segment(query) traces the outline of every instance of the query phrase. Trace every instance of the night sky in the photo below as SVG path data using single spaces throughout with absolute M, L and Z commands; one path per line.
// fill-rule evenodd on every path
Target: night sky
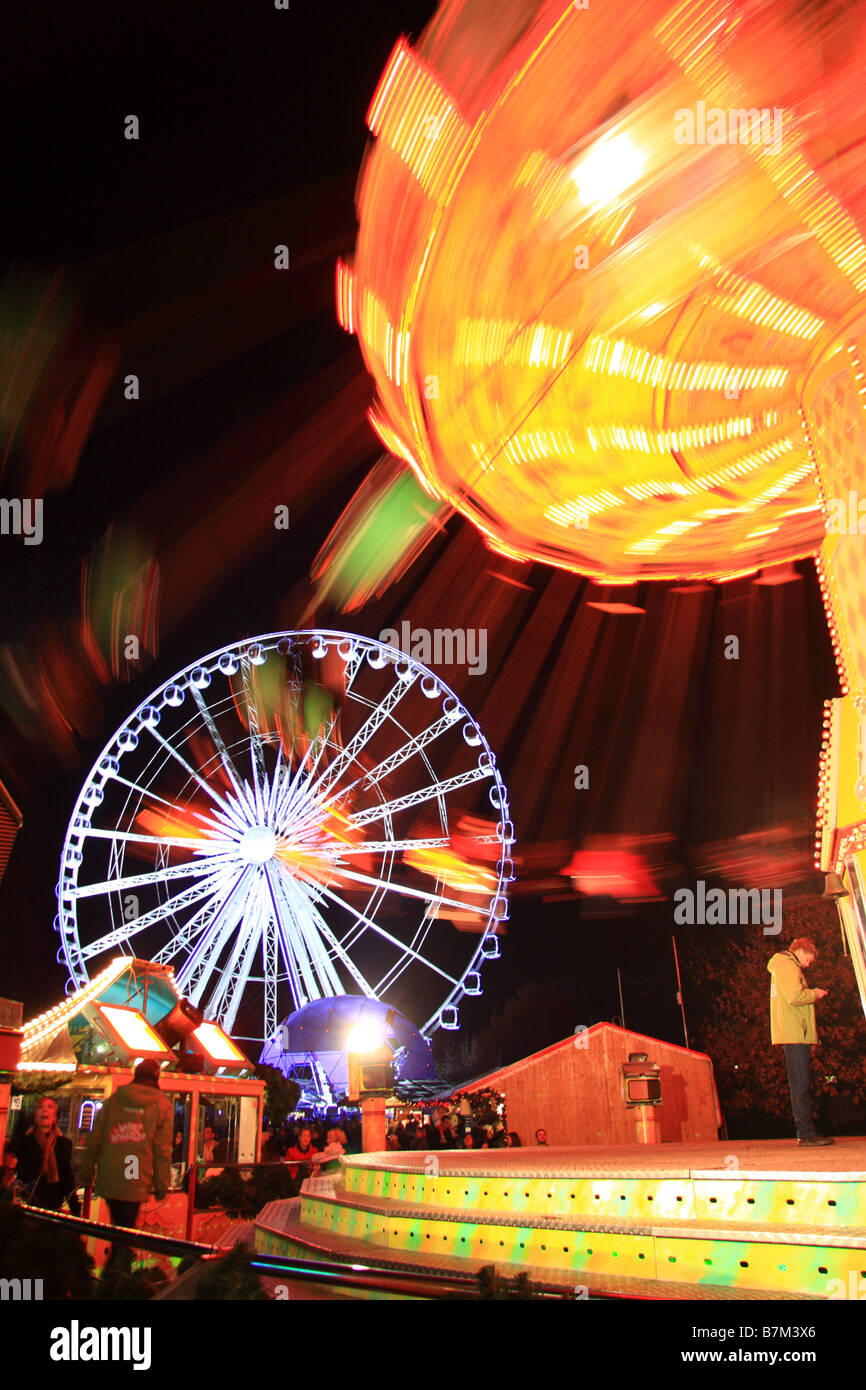
M 47 634 L 79 611 L 82 560 L 111 524 L 136 532 L 162 558 L 178 554 L 191 534 L 207 549 L 212 517 L 239 486 L 250 540 L 196 589 L 181 562 L 167 563 L 159 654 L 132 682 L 94 690 L 86 718 L 65 751 L 0 719 L 0 772 L 25 817 L 0 894 L 4 948 L 3 995 L 25 1000 L 25 1017 L 57 999 L 66 980 L 51 927 L 59 853 L 72 804 L 92 761 L 123 716 L 174 671 L 222 644 L 298 621 L 309 596 L 309 563 L 380 450 L 363 416 L 373 393 L 356 344 L 337 327 L 333 296 L 334 259 L 354 243 L 353 191 L 365 144 L 364 113 L 398 34 L 418 35 L 434 6 L 386 0 L 363 6 L 216 6 L 183 4 L 29 11 L 4 19 L 4 90 L 15 136 L 3 224 L 4 264 L 65 273 L 88 329 L 116 343 L 121 361 L 69 488 L 46 499 L 44 543 L 28 548 L 10 536 L 0 540 L 3 615 L 0 641 L 38 656 L 53 650 Z M 460 606 L 462 593 L 481 593 L 474 621 L 490 626 L 489 669 L 458 687 L 498 754 L 530 880 L 536 869 L 533 846 L 578 843 L 589 833 L 671 834 L 683 872 L 693 874 L 699 845 L 784 822 L 808 840 L 814 807 L 822 700 L 839 693 L 812 565 L 798 564 L 799 583 L 760 589 L 746 581 L 682 596 L 665 584 L 639 590 L 645 616 L 611 617 L 586 607 L 600 592 L 577 578 L 534 569 L 504 611 L 500 596 L 507 563 L 496 561 L 458 518 L 381 600 L 346 619 L 327 611 L 318 616 L 373 635 L 407 614 L 442 627 L 473 620 Z M 681 1042 L 670 957 L 671 904 L 622 911 L 540 891 L 518 893 L 501 960 L 485 974 L 485 995 L 463 1008 L 464 1025 L 478 1029 L 524 980 L 576 976 L 575 1027 L 619 1014 L 615 966 L 623 968 L 627 1023 L 638 1030 Z M 282 496 L 304 519 L 285 539 L 264 522 Z M 321 436 L 313 469 L 292 448 L 312 420 Z M 126 370 L 141 374 L 142 400 L 124 402 L 120 382 Z M 273 246 L 285 242 L 293 268 L 280 280 L 273 270 Z M 741 661 L 725 662 L 721 648 L 728 632 L 742 637 Z M 571 769 L 580 762 L 592 769 L 590 790 L 575 791 Z M 133 112 L 141 119 L 141 140 L 123 140 L 123 117 Z M 511 655 L 522 640 L 522 685 L 517 695 Z M 327 429 L 331 404 L 343 434 L 333 446 Z M 275 474 L 266 461 L 280 447 L 285 452 Z M 218 555 L 223 533 L 214 521 L 212 547 Z

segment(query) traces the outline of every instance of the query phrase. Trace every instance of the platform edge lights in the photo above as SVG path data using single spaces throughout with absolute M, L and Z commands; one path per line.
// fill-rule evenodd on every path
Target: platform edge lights
M 53 1036 L 88 1006 L 93 1006 L 102 1025 L 134 1058 L 136 1063 L 146 1057 L 156 1058 L 163 1065 L 176 1059 L 176 1053 L 166 1044 L 140 1010 L 134 1007 L 100 1001 L 98 996 L 119 978 L 125 970 L 139 964 L 134 957 L 118 956 L 92 980 L 64 1000 L 25 1024 L 22 1033 L 21 1052 L 26 1053 Z M 234 1065 L 249 1068 L 252 1063 L 215 1021 L 204 1020 L 192 1033 L 202 1051 L 220 1072 L 225 1066 Z M 17 1071 L 74 1072 L 79 1064 L 75 1062 L 47 1060 L 30 1061 L 25 1058 L 19 1061 Z M 161 967 L 161 973 L 174 983 L 174 970 L 169 967 Z
M 95 977 L 66 998 L 62 1003 L 49 1009 L 26 1024 L 23 1031 L 22 1050 L 26 1051 L 45 1039 L 71 1019 L 86 1005 L 95 1001 L 98 994 L 116 980 L 125 968 L 132 964 L 132 957 L 118 956 Z

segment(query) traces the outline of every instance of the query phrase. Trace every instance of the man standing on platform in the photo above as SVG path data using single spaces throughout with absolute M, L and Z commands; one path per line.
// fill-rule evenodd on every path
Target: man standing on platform
M 784 1048 L 791 1101 L 799 1145 L 824 1146 L 833 1144 L 834 1140 L 816 1133 L 811 1107 L 810 1092 L 811 1047 L 817 1043 L 814 1002 L 826 996 L 827 990 L 808 987 L 803 972 L 817 959 L 817 948 L 810 938 L 796 938 L 788 950 L 775 954 L 766 966 L 772 979 L 770 995 L 771 1042 Z

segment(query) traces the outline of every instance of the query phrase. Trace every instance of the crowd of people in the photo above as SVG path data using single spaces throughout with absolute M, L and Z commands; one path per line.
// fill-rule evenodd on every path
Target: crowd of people
M 158 1068 L 153 1062 L 139 1065 L 132 1085 L 121 1089 L 102 1111 L 78 1174 L 73 1169 L 71 1141 L 58 1130 L 56 1101 L 49 1097 L 41 1098 L 33 1113 L 32 1124 L 19 1132 L 8 1145 L 4 1183 L 8 1192 L 14 1180 L 25 1199 L 35 1205 L 58 1209 L 65 1204 L 76 1215 L 80 1209 L 75 1188 L 90 1180 L 97 1162 L 103 1178 L 96 1188 L 108 1201 L 116 1224 L 134 1224 L 138 1206 L 151 1188 L 162 1198 L 170 1185 L 168 1165 L 171 1142 L 169 1101 L 158 1093 Z M 492 1111 L 473 1115 L 466 1103 L 455 1108 L 443 1106 L 424 1113 L 405 1114 L 388 1125 L 386 1145 L 390 1150 L 421 1151 L 523 1147 L 519 1134 L 508 1130 L 502 1118 Z M 293 1179 L 301 1180 L 325 1171 L 343 1155 L 362 1152 L 362 1127 L 359 1115 L 350 1112 L 337 1119 L 287 1121 L 281 1128 L 267 1133 L 262 1144 L 261 1161 L 288 1164 Z M 113 1146 L 101 1144 L 102 1134 L 114 1108 L 125 1105 L 128 1093 L 138 1115 L 150 1104 L 154 1111 L 151 1141 L 145 1147 L 148 1154 L 148 1176 L 141 1191 L 130 1192 L 128 1183 L 109 1182 Z M 212 1128 L 204 1129 L 202 1160 L 217 1164 L 226 1157 Z M 546 1145 L 546 1131 L 538 1130 L 534 1143 Z
M 386 1143 L 390 1150 L 409 1151 L 432 1151 L 446 1149 L 486 1149 L 522 1147 L 520 1136 L 514 1131 L 509 1132 L 501 1119 L 490 1117 L 483 1123 L 473 1116 L 443 1109 L 432 1111 L 427 1118 L 415 1115 L 394 1120 L 388 1127 Z M 293 1176 L 307 1176 L 342 1154 L 362 1152 L 361 1125 L 358 1116 L 347 1116 L 331 1126 L 315 1120 L 290 1123 L 267 1136 L 262 1146 L 262 1160 L 270 1162 L 284 1161 L 293 1167 Z M 547 1143 L 546 1134 L 540 1130 L 535 1143 Z
M 280 1129 L 269 1133 L 263 1141 L 261 1155 L 263 1162 L 284 1162 L 290 1165 L 293 1177 L 303 1178 L 321 1170 L 344 1154 L 361 1152 L 361 1124 L 357 1117 L 347 1116 L 337 1124 L 327 1125 L 316 1120 L 287 1123 Z
M 389 1126 L 387 1137 L 388 1149 L 395 1150 L 485 1149 L 522 1147 L 522 1141 L 516 1132 L 507 1130 L 503 1121 L 499 1117 L 480 1124 L 474 1117 L 457 1112 L 433 1110 L 428 1122 L 412 1118 L 395 1122 Z

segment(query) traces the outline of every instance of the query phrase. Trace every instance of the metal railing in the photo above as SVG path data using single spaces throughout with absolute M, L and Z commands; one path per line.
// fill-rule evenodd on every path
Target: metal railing
M 250 1267 L 258 1274 L 273 1277 L 280 1276 L 321 1285 L 363 1289 L 427 1299 L 457 1295 L 479 1298 L 478 1273 L 406 1271 L 366 1265 L 355 1260 L 346 1263 L 306 1260 L 294 1257 L 262 1254 L 251 1250 L 248 1255 Z M 112 1242 L 168 1256 L 191 1256 L 207 1260 L 227 1257 L 231 1248 L 143 1232 L 139 1229 L 126 1228 L 21 1204 L 20 1208 L 27 1218 L 70 1229 L 83 1237 L 102 1237 Z M 544 1299 L 572 1297 L 572 1291 L 566 1286 L 532 1282 L 532 1294 Z

